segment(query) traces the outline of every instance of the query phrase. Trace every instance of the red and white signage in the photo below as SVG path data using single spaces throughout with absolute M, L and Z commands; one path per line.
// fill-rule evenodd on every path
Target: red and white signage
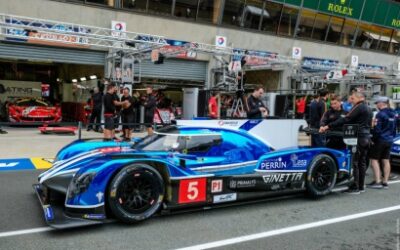
M 112 32 L 112 36 L 115 37 L 126 37 L 126 23 L 124 22 L 116 21 L 112 21 L 111 26 Z
M 292 50 L 292 58 L 295 59 L 301 60 L 302 55 L 301 51 L 302 52 L 301 48 L 299 47 L 293 47 Z
M 206 201 L 206 178 L 195 178 L 197 179 L 193 179 L 181 180 L 179 186 L 179 193 L 178 202 L 179 204 L 186 203 L 191 203 L 202 202 Z
M 223 182 L 222 180 L 213 180 L 211 183 L 211 193 L 215 193 L 222 192 L 222 188 Z
M 327 73 L 329 74 L 326 75 L 326 79 L 331 80 L 341 79 L 349 72 L 346 69 L 344 70 L 333 70 Z
M 216 46 L 219 47 L 226 47 L 227 45 L 227 38 L 223 36 L 216 36 L 215 43 Z

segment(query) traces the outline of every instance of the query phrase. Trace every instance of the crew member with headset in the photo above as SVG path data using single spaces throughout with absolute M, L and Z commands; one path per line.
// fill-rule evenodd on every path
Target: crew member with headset
M 372 111 L 368 106 L 365 101 L 365 95 L 361 92 L 356 91 L 352 93 L 352 97 L 353 107 L 347 115 L 320 128 L 320 133 L 326 132 L 327 130 L 347 124 L 356 124 L 359 126 L 358 135 L 358 141 L 357 148 L 356 152 L 354 156 L 353 162 L 354 184 L 346 191 L 350 194 L 358 194 L 365 191 L 364 186 L 365 179 L 365 175 L 367 164 L 368 150 L 370 146 L 371 142 L 371 138 L 370 132 L 372 121 Z

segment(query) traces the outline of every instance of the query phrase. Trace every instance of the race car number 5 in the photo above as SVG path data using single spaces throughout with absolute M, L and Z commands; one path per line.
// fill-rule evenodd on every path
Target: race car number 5
M 187 203 L 202 202 L 206 200 L 206 179 L 204 178 L 198 178 L 200 179 L 195 179 L 181 180 L 179 186 L 179 198 L 178 202 L 181 203 Z

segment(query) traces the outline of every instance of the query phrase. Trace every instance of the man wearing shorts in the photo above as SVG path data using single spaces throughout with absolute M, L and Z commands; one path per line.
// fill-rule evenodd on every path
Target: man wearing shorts
M 366 186 L 372 188 L 379 189 L 383 188 L 388 189 L 388 181 L 390 173 L 390 153 L 392 145 L 393 140 L 396 134 L 396 114 L 394 110 L 390 108 L 388 104 L 389 100 L 387 97 L 379 97 L 375 103 L 379 111 L 374 120 L 373 125 L 372 136 L 373 145 L 370 150 L 369 155 L 374 175 L 374 181 Z M 381 180 L 381 172 L 380 163 L 384 164 L 383 165 L 383 180 Z
M 115 127 L 114 118 L 116 110 L 116 106 L 122 106 L 123 103 L 118 101 L 115 95 L 116 89 L 116 85 L 112 83 L 107 85 L 107 92 L 103 98 L 104 112 L 105 127 L 104 130 L 104 139 L 105 141 L 112 140 L 115 136 Z

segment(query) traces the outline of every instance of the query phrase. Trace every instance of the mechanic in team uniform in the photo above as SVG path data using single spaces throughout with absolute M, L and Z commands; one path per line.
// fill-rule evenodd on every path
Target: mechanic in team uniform
M 369 156 L 371 160 L 371 163 L 374 174 L 374 181 L 366 186 L 372 188 L 379 189 L 384 188 L 388 188 L 388 182 L 390 174 L 390 153 L 392 146 L 393 141 L 396 135 L 396 114 L 394 110 L 389 107 L 389 98 L 385 97 L 379 97 L 375 103 L 379 111 L 376 116 L 373 123 L 374 126 L 372 130 L 372 140 L 373 144 L 369 153 Z M 381 181 L 382 172 L 381 172 L 380 163 L 384 164 L 383 165 L 383 180 Z
M 250 119 L 261 119 L 264 117 L 268 116 L 269 112 L 269 111 L 264 105 L 260 98 L 261 98 L 264 93 L 264 90 L 262 86 L 257 86 L 254 90 L 252 94 L 247 98 L 247 110 L 248 110 L 247 114 L 247 118 Z
M 104 140 L 109 141 L 107 140 L 112 140 L 115 136 L 115 124 L 116 106 L 122 106 L 123 103 L 119 101 L 118 100 L 115 94 L 116 90 L 116 85 L 112 83 L 111 83 L 107 85 L 107 92 L 103 98 L 104 112 L 105 125 L 104 130 Z
M 342 108 L 341 101 L 341 97 L 336 95 L 332 95 L 334 96 L 331 96 L 331 102 L 330 109 L 324 113 L 324 114 L 321 120 L 320 125 L 322 127 L 331 123 L 346 115 L 346 113 Z M 340 149 L 345 149 L 346 147 L 345 143 L 343 142 L 343 138 L 344 137 L 340 136 L 329 135 L 326 139 L 326 147 L 337 149 L 342 150 Z M 341 132 L 343 128 L 341 127 L 343 126 L 339 126 L 335 127 L 331 127 L 331 130 L 334 131 Z
M 153 130 L 152 126 L 154 122 L 154 114 L 156 107 L 157 104 L 155 96 L 153 94 L 153 88 L 149 86 L 149 87 L 146 88 L 147 98 L 146 96 L 146 101 L 144 102 L 145 112 L 145 121 L 148 134 L 148 135 L 152 135 L 153 134 Z
M 324 90 L 320 90 L 319 95 L 318 94 L 310 105 L 310 127 L 314 129 L 318 129 L 322 126 L 320 126 L 320 122 L 324 113 L 326 112 L 326 100 L 328 96 L 328 91 Z M 324 140 L 324 136 L 322 135 L 316 134 L 312 134 L 311 137 L 311 146 L 314 147 L 322 147 L 325 145 Z
M 372 111 L 368 106 L 365 101 L 365 95 L 360 92 L 353 92 L 351 99 L 353 103 L 353 107 L 347 115 L 320 128 L 320 132 L 323 133 L 329 129 L 341 126 L 345 124 L 356 124 L 359 126 L 358 135 L 358 140 L 357 149 L 353 159 L 354 184 L 351 186 L 347 192 L 351 194 L 360 194 L 360 192 L 364 192 L 365 172 L 366 172 L 368 152 L 371 142 L 371 136 L 370 132 L 372 121 Z
M 130 89 L 126 87 L 123 90 L 123 95 L 121 98 L 121 102 L 125 104 L 123 104 L 123 109 L 121 113 L 122 123 L 132 123 L 129 125 L 124 125 L 122 126 L 124 139 L 126 141 L 130 141 L 131 139 L 133 124 L 135 120 L 135 110 L 134 112 L 135 103 L 134 99 L 130 94 Z
M 103 96 L 102 97 L 102 93 L 99 92 L 99 88 L 97 87 L 96 86 L 93 90 L 93 94 L 92 94 L 90 102 L 91 102 L 92 110 L 90 118 L 90 123 L 87 129 L 87 131 L 88 131 L 92 130 L 93 126 L 91 125 L 96 122 L 97 123 L 101 123 L 102 100 Z M 99 125 L 96 125 L 94 131 L 99 132 L 101 132 L 101 129 Z

